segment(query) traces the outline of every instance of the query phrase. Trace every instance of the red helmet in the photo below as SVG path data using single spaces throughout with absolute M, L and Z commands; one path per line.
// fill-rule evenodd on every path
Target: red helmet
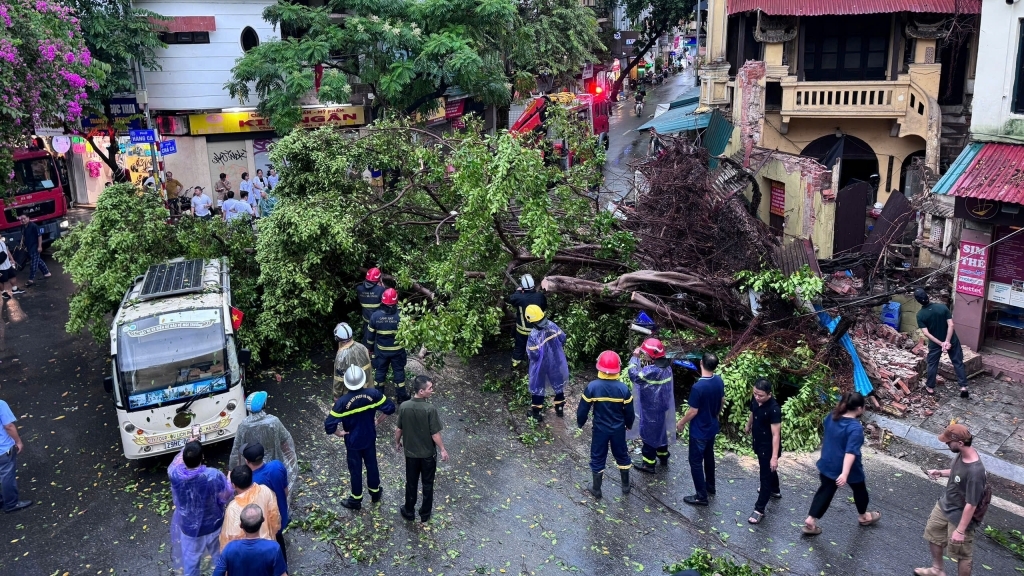
M 599 355 L 596 366 L 598 371 L 607 374 L 617 374 L 621 372 L 621 361 L 619 355 L 613 351 L 606 350 Z
M 654 359 L 663 358 L 665 355 L 665 349 L 663 343 L 659 340 L 655 338 L 648 338 L 641 344 L 641 350 L 647 354 L 650 357 Z
M 393 288 L 387 288 L 383 293 L 381 299 L 381 303 L 385 305 L 395 305 L 398 300 L 398 295 L 397 291 Z
M 379 268 L 374 267 L 368 270 L 366 274 L 366 280 L 370 282 L 379 282 L 382 274 Z

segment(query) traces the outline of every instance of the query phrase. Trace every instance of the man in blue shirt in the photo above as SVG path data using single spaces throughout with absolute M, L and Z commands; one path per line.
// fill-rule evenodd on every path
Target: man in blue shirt
M 34 503 L 30 500 L 20 500 L 16 482 L 17 464 L 16 460 L 17 456 L 23 449 L 23 443 L 19 435 L 15 424 L 16 419 L 8 404 L 0 399 L 0 454 L 0 493 L 2 493 L 4 512 L 11 513 L 29 507 Z
M 720 428 L 719 416 L 724 406 L 725 398 L 724 381 L 714 373 L 719 361 L 714 353 L 705 353 L 700 361 L 701 377 L 694 385 L 689 396 L 687 412 L 677 424 L 677 430 L 682 431 L 686 425 L 690 423 L 689 436 L 689 461 L 693 483 L 696 493 L 683 499 L 688 504 L 702 506 L 708 505 L 708 497 L 716 494 L 715 479 L 714 442 Z
M 257 504 L 249 504 L 240 513 L 240 525 L 245 533 L 244 538 L 230 542 L 223 550 L 217 562 L 213 576 L 287 576 L 287 567 L 280 545 L 272 541 L 260 538 L 259 532 L 264 520 L 262 511 Z
M 283 532 L 289 524 L 288 503 L 288 480 L 287 471 L 282 461 L 274 460 L 264 463 L 265 450 L 261 443 L 252 443 L 243 448 L 243 455 L 247 465 L 252 471 L 252 479 L 254 483 L 268 487 L 274 492 L 281 517 L 281 527 L 275 536 L 280 547 L 286 561 L 287 559 L 286 547 Z

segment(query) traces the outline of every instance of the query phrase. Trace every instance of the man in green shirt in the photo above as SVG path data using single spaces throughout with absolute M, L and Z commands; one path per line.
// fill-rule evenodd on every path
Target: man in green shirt
M 440 433 L 443 428 L 436 407 L 427 401 L 434 392 L 433 383 L 428 377 L 421 375 L 415 378 L 412 385 L 413 396 L 411 400 L 402 403 L 399 408 L 395 434 L 396 450 L 402 450 L 404 441 L 404 452 L 406 460 L 406 480 L 405 503 L 400 509 L 400 514 L 407 520 L 414 520 L 415 516 L 414 512 L 417 499 L 417 488 L 421 478 L 423 486 L 423 501 L 419 514 L 422 522 L 429 521 L 432 510 L 434 480 L 436 471 L 436 453 L 439 448 L 442 461 L 448 462 L 448 454 L 443 444 Z
M 963 361 L 963 351 L 959 340 L 956 335 L 951 314 L 947 306 L 937 303 L 930 303 L 928 293 L 922 288 L 917 288 L 914 293 L 914 297 L 923 306 L 916 316 L 918 326 L 929 343 L 929 348 L 927 358 L 927 374 L 926 385 L 928 394 L 933 395 L 935 390 L 938 366 L 942 353 L 946 352 L 952 364 L 960 386 L 960 398 L 968 398 L 968 386 L 965 367 Z

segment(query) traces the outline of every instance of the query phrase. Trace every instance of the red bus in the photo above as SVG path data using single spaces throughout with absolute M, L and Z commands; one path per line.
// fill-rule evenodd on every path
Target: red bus
M 60 175 L 53 158 L 47 151 L 38 149 L 16 149 L 13 154 L 14 160 L 14 179 L 16 186 L 12 194 L 5 198 L 0 195 L 0 208 L 3 212 L 3 216 L 0 220 L 0 232 L 8 245 L 12 249 L 21 241 L 21 226 L 19 216 L 26 214 L 39 226 L 44 245 L 48 245 L 68 232 L 69 226 L 64 188 L 68 184 L 61 181 Z

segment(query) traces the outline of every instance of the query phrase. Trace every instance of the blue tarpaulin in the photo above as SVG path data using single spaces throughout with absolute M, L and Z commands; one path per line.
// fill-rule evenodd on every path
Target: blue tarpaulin
M 873 387 L 857 353 L 855 347 L 849 334 L 844 334 L 839 341 L 840 343 L 850 356 L 853 364 L 854 382 L 854 386 L 855 390 L 865 396 L 873 392 Z M 835 329 L 841 317 L 834 317 L 825 312 L 820 306 L 815 305 L 819 321 L 824 326 L 832 333 Z

